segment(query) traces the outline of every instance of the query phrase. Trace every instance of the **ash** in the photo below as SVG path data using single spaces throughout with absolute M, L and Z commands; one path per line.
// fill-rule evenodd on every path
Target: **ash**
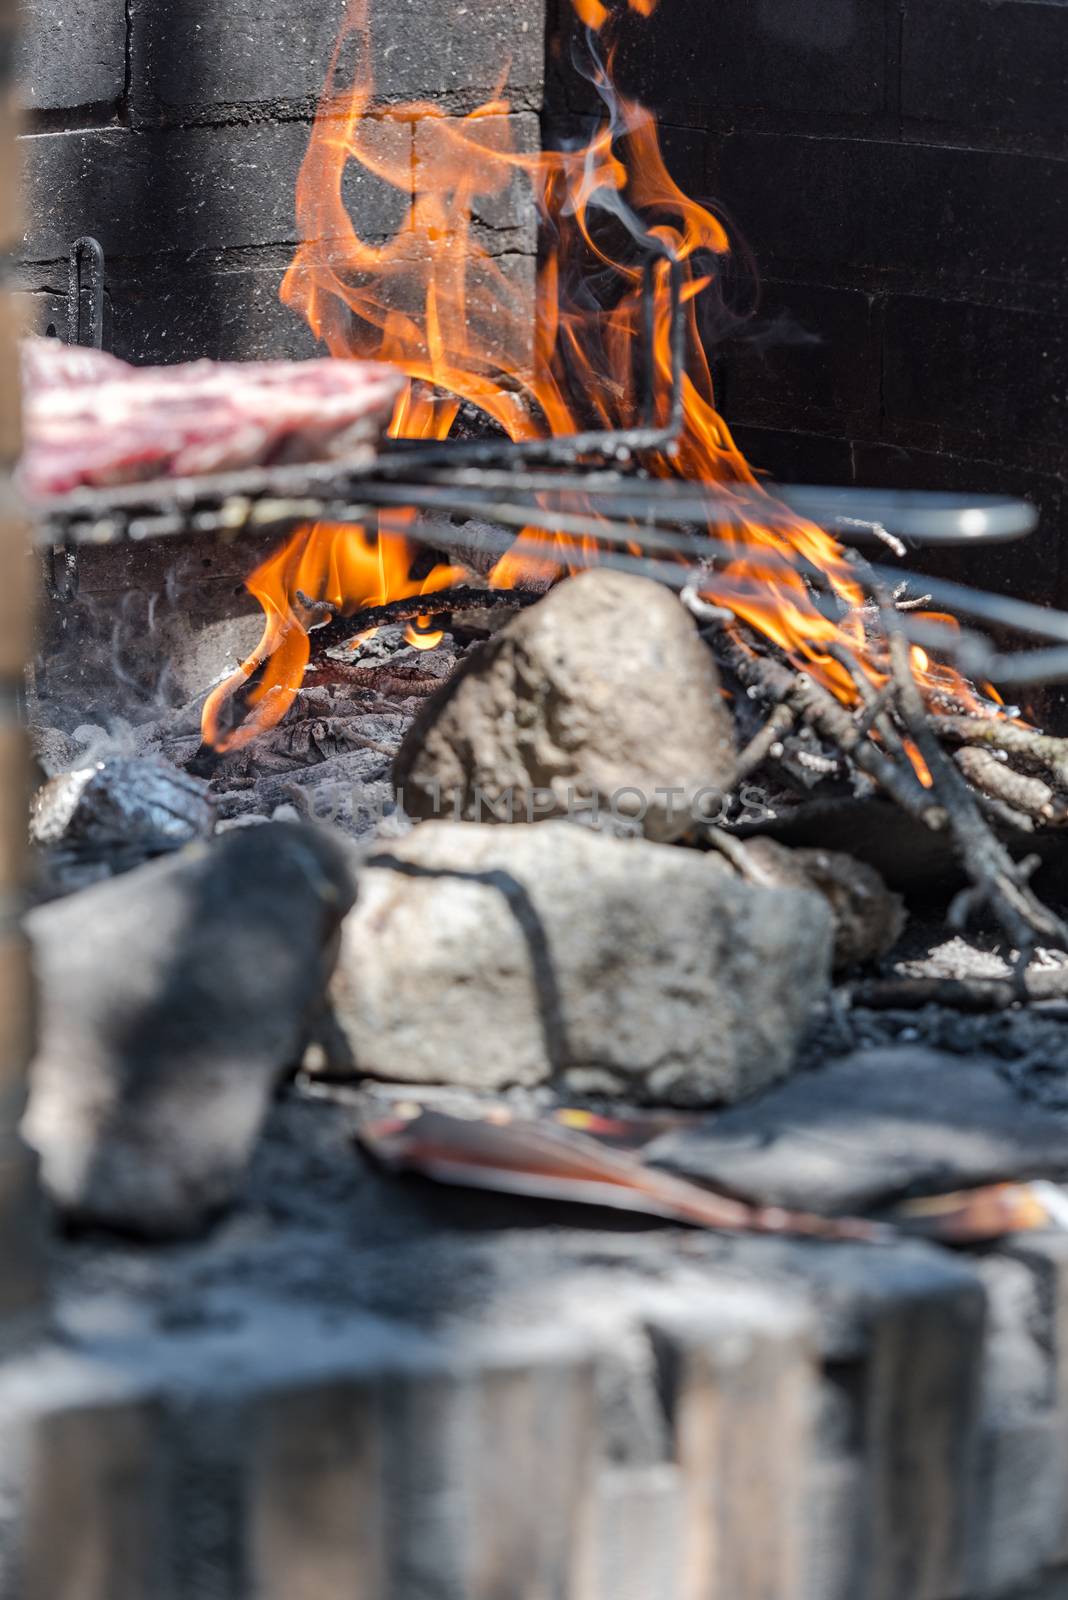
M 158 757 L 207 778 L 220 830 L 281 818 L 303 817 L 330 823 L 355 840 L 407 831 L 408 824 L 397 806 L 391 772 L 394 754 L 421 705 L 449 676 L 460 657 L 477 643 L 477 633 L 460 639 L 448 634 L 436 648 L 422 651 L 405 643 L 403 627 L 386 627 L 345 660 L 312 659 L 295 702 L 278 725 L 243 748 L 223 756 L 204 751 L 200 716 L 210 684 L 175 705 L 147 706 L 131 693 L 116 697 L 123 711 L 97 721 L 80 721 L 68 679 L 57 694 L 34 698 L 32 738 L 41 772 L 46 778 L 108 758 Z M 249 646 L 240 633 L 234 649 L 216 628 L 212 642 L 233 665 Z M 192 674 L 179 654 L 175 675 L 180 683 Z M 190 654 L 198 661 L 207 653 L 200 646 Z
M 963 1058 L 987 1057 L 997 1059 L 1001 1072 L 1023 1098 L 1055 1112 L 1068 1111 L 1068 1001 L 1052 1000 L 1001 1011 L 970 1014 L 937 1003 L 909 1010 L 874 1010 L 849 1003 L 848 985 L 838 989 L 803 1043 L 799 1066 L 811 1070 L 861 1049 L 897 1044 L 932 1049 Z M 1010 978 L 1012 955 L 992 932 L 947 936 L 943 905 L 914 910 L 905 933 L 880 969 L 887 976 L 937 979 Z M 1060 952 L 1038 952 L 1037 963 L 1052 968 L 1068 965 L 1068 957 Z

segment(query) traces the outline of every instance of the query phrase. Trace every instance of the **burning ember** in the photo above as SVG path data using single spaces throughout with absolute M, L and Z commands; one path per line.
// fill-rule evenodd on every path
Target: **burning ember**
M 775 643 L 848 706 L 857 703 L 857 684 L 841 655 L 856 659 L 875 687 L 885 682 L 887 663 L 864 634 L 864 598 L 842 547 L 816 524 L 790 514 L 761 487 L 718 412 L 700 328 L 705 297 L 714 296 L 731 239 L 719 217 L 680 190 L 665 167 L 654 116 L 613 88 L 609 13 L 599 0 L 573 0 L 589 31 L 591 75 L 605 105 L 604 120 L 586 147 L 529 154 L 514 148 L 507 100 L 495 97 L 459 121 L 426 102 L 375 109 L 367 0 L 349 0 L 297 188 L 297 219 L 303 240 L 282 286 L 282 300 L 301 313 L 335 356 L 376 357 L 397 365 L 410 379 L 390 423 L 392 437 L 445 439 L 464 401 L 479 409 L 515 441 L 631 426 L 638 412 L 644 276 L 652 263 L 655 292 L 651 352 L 656 374 L 669 387 L 671 374 L 669 273 L 677 263 L 685 318 L 682 424 L 677 446 L 651 463 L 653 472 L 733 494 L 737 510 L 727 527 L 709 497 L 707 530 L 737 554 L 709 570 L 699 592 Z M 320 523 L 300 530 L 247 580 L 266 616 L 257 653 L 208 696 L 203 715 L 204 740 L 220 752 L 239 748 L 282 718 L 299 692 L 310 652 L 309 629 L 318 618 L 447 588 L 458 576 L 450 566 L 413 579 L 414 548 L 404 539 L 404 514 L 390 514 L 375 532 Z M 480 203 L 514 183 L 518 175 L 531 184 L 543 238 L 532 351 L 528 301 L 480 242 L 472 223 Z M 352 162 L 409 196 L 416 128 L 415 199 L 405 225 L 383 246 L 361 240 L 343 201 L 345 171 Z M 591 542 L 527 529 L 490 575 L 493 586 L 510 587 L 543 570 L 546 555 L 572 571 L 597 559 Z M 984 710 L 962 677 L 913 646 L 912 667 L 929 697 L 956 710 Z M 807 563 L 829 590 L 821 608 L 799 569 Z M 441 636 L 409 628 L 409 641 L 427 649 Z M 657 0 L 628 0 L 632 9 L 648 16 Z M 355 58 L 358 66 L 347 84 L 343 66 Z M 230 703 L 239 688 L 241 713 Z

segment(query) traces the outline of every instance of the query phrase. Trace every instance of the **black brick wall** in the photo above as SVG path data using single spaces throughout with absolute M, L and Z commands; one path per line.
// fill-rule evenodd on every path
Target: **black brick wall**
M 621 86 L 656 109 L 662 120 L 669 164 L 684 187 L 718 202 L 753 252 L 762 283 L 761 304 L 740 335 L 713 350 L 722 407 L 754 463 L 784 478 L 1026 493 L 1042 507 L 1042 530 L 1028 543 L 987 558 L 946 552 L 940 566 L 969 582 L 995 581 L 1029 597 L 1068 605 L 1068 563 L 1059 550 L 1068 515 L 1068 5 L 1060 0 L 663 0 L 651 20 L 626 25 L 616 63 Z M 568 0 L 554 0 L 550 119 L 564 125 L 594 108 L 589 89 L 567 64 L 576 32 Z
M 343 11 L 343 0 L 25 0 L 20 74 L 28 134 L 22 141 L 26 225 L 18 273 L 31 319 L 40 329 L 65 326 L 66 259 L 71 241 L 86 232 L 100 239 L 107 257 L 107 329 L 112 349 L 135 361 L 312 354 L 315 345 L 301 319 L 278 303 L 278 288 L 296 241 L 293 191 Z M 535 144 L 544 72 L 544 0 L 371 0 L 376 92 L 381 103 L 418 99 L 459 115 L 493 95 L 507 66 L 514 137 Z M 486 239 L 518 282 L 528 283 L 535 244 L 530 198 L 518 188 L 486 216 Z M 402 221 L 412 201 L 349 163 L 345 197 L 360 235 L 372 243 L 387 238 Z M 419 123 L 382 120 L 380 137 L 409 144 L 413 174 L 423 145 Z

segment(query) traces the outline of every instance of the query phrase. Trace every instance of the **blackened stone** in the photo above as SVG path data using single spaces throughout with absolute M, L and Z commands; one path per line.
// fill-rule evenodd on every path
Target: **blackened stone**
M 889 421 L 918 422 L 964 433 L 999 435 L 1004 438 L 1062 443 L 1068 434 L 1068 321 L 1044 313 L 1009 310 L 988 306 L 895 296 L 886 307 L 884 401 Z
M 647 1149 L 650 1161 L 690 1177 L 727 1187 L 757 1202 L 823 1212 L 861 1210 L 912 1194 L 936 1193 L 1011 1178 L 1068 1175 L 1068 1121 L 1023 1101 L 990 1059 L 966 1060 L 921 1049 L 887 1048 L 860 1052 L 821 1070 L 799 1075 L 752 1102 L 705 1120 L 700 1127 L 664 1135 Z
M 40 1155 L 43 1187 L 67 1218 L 151 1236 L 192 1233 L 231 1200 L 240 1185 L 278 1076 L 297 1061 L 333 963 L 334 935 L 354 893 L 343 848 L 318 829 L 275 823 L 226 835 L 34 911 L 27 920 L 42 998 L 39 1046 L 33 1063 L 25 1133 Z
M 293 193 L 307 143 L 308 128 L 298 122 L 136 133 L 122 127 L 36 136 L 22 141 L 27 226 L 19 253 L 29 261 L 63 260 L 73 239 L 88 232 L 99 239 L 108 258 L 242 248 L 297 240 Z M 355 213 L 362 237 L 381 237 L 392 233 L 405 218 L 411 198 L 350 163 L 346 176 L 346 200 Z
M 1035 3 L 1031 0 L 938 0 L 908 0 L 904 7 L 902 50 L 902 110 L 905 117 L 978 131 L 981 137 L 991 131 L 1068 138 L 1068 13 L 1063 4 Z
M 218 107 L 293 102 L 312 108 L 324 84 L 336 35 L 345 9 L 344 0 L 320 0 L 317 4 L 283 3 L 277 0 L 231 0 L 223 7 L 206 0 L 183 0 L 182 4 L 158 5 L 149 0 L 130 0 L 131 93 L 135 121 L 185 120 Z
M 28 110 L 44 111 L 117 105 L 124 91 L 126 24 L 124 0 L 26 0 L 20 9 L 21 27 L 16 65 L 21 105 Z

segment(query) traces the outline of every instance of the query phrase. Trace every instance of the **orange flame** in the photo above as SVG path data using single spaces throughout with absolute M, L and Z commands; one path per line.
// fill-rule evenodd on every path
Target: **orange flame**
M 718 216 L 683 193 L 667 171 L 652 114 L 615 93 L 609 67 L 594 51 L 593 77 L 609 113 L 584 149 L 530 153 L 517 148 L 507 101 L 498 95 L 460 119 L 430 103 L 374 106 L 367 0 L 349 0 L 295 193 L 300 245 L 282 285 L 282 301 L 303 315 L 334 356 L 375 356 L 398 365 L 411 380 L 391 419 L 392 436 L 444 438 L 464 400 L 478 407 L 515 440 L 631 425 L 639 412 L 635 352 L 642 342 L 642 254 L 659 253 L 652 358 L 661 393 L 672 373 L 666 257 L 681 264 L 686 341 L 682 431 L 676 450 L 653 470 L 736 493 L 740 516 L 718 527 L 710 496 L 708 528 L 738 553 L 711 576 L 703 593 L 769 638 L 847 702 L 856 701 L 856 686 L 828 648 L 845 645 L 861 659 L 875 684 L 884 680 L 866 645 L 859 590 L 841 546 L 815 524 L 788 515 L 759 485 L 718 412 L 698 319 L 703 297 L 713 292 L 731 239 Z M 458 573 L 442 566 L 417 583 L 402 516 L 390 516 L 378 538 L 354 528 L 318 525 L 300 531 L 247 580 L 266 613 L 263 638 L 254 656 L 210 694 L 204 710 L 204 738 L 218 750 L 235 750 L 282 717 L 298 693 L 309 656 L 308 630 L 322 601 L 343 612 L 448 586 Z M 491 253 L 476 220 L 493 198 L 514 192 L 516 184 L 529 187 L 541 218 L 544 247 L 532 327 L 528 292 Z M 405 221 L 385 243 L 361 238 L 344 199 L 344 180 L 352 167 L 395 189 L 405 202 Z M 527 529 L 490 580 L 507 586 L 543 569 L 547 555 L 584 565 L 595 545 Z M 800 574 L 767 557 L 803 558 L 823 572 L 840 603 L 836 620 L 817 606 Z M 590 30 L 603 29 L 612 12 L 599 0 L 573 0 Z M 914 655 L 920 673 L 964 695 L 963 679 Z M 587 288 L 590 266 L 614 286 L 614 300 L 595 305 Z M 648 17 L 658 0 L 626 0 L 631 9 Z M 425 648 L 441 637 L 409 630 L 410 641 Z M 356 55 L 357 70 L 346 84 L 341 67 Z

